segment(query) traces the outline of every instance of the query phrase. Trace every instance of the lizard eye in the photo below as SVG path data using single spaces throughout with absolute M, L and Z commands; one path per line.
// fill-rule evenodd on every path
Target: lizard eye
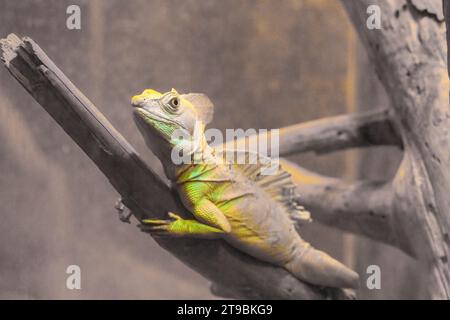
M 180 101 L 178 97 L 174 97 L 170 99 L 168 103 L 168 111 L 174 113 L 178 111 L 180 103 Z

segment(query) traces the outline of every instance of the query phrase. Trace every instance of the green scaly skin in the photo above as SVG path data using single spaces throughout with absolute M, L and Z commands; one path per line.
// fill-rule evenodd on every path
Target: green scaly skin
M 195 219 L 185 219 L 173 213 L 168 213 L 169 220 L 143 220 L 141 226 L 143 230 L 159 236 L 192 237 L 211 239 L 222 238 L 238 249 L 259 259 L 285 268 L 301 280 L 321 286 L 350 288 L 358 286 L 358 275 L 325 253 L 313 248 L 300 237 L 289 214 L 280 202 L 274 199 L 259 185 L 243 173 L 242 165 L 231 165 L 221 163 L 212 148 L 206 143 L 204 135 L 204 124 L 210 122 L 212 115 L 212 104 L 206 96 L 199 94 L 180 95 L 174 89 L 164 94 L 149 89 L 131 99 L 134 107 L 134 119 L 147 144 L 162 162 L 166 174 L 173 184 L 184 205 L 192 214 Z M 174 147 L 202 158 L 203 162 L 196 164 L 174 164 L 171 155 Z M 177 130 L 189 135 L 190 140 L 175 138 L 174 134 Z

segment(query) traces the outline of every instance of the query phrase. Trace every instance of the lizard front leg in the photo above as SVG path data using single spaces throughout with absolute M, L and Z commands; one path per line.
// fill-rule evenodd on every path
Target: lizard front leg
M 158 220 L 144 219 L 139 227 L 142 231 L 147 232 L 155 236 L 187 237 L 201 238 L 206 239 L 216 239 L 221 237 L 225 232 L 217 228 L 207 225 L 195 220 L 187 220 L 169 211 L 168 216 L 173 219 L 167 220 Z

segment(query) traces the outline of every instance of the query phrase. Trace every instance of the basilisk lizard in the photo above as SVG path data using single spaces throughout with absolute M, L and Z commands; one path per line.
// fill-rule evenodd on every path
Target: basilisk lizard
M 358 274 L 323 252 L 315 249 L 301 238 L 295 227 L 294 220 L 308 220 L 308 212 L 296 201 L 291 192 L 295 187 L 292 182 L 289 174 L 279 167 L 273 175 L 261 175 L 262 164 L 239 164 L 220 161 L 223 156 L 216 154 L 215 149 L 207 144 L 204 134 L 205 125 L 212 120 L 213 104 L 204 94 L 180 94 L 173 90 L 163 94 L 149 88 L 132 98 L 135 121 L 147 144 L 162 163 L 167 176 L 171 181 L 183 204 L 193 214 L 193 219 L 185 219 L 174 213 L 169 212 L 166 220 L 141 220 L 141 229 L 156 236 L 193 237 L 212 239 L 222 238 L 236 248 L 256 258 L 285 268 L 300 280 L 319 286 L 353 288 L 358 286 Z M 186 152 L 194 158 L 203 160 L 177 164 L 173 160 L 173 148 Z M 175 132 L 185 134 L 192 139 L 180 139 Z

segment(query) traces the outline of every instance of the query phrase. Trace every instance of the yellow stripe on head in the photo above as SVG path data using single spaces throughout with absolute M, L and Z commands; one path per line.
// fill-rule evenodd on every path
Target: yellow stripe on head
M 163 95 L 159 92 L 155 90 L 151 89 L 147 89 L 142 92 L 141 96 L 148 98 L 158 98 L 162 96 Z
M 132 103 L 139 103 L 137 102 L 142 101 L 145 99 L 157 99 L 163 96 L 162 95 L 160 92 L 152 89 L 145 89 L 141 94 L 133 96 L 132 99 Z

